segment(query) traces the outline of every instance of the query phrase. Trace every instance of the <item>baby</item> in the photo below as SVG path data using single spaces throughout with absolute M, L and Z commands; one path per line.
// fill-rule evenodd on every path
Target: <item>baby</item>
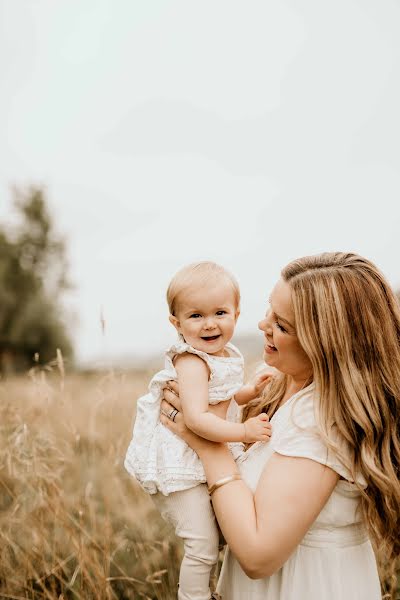
M 263 413 L 242 423 L 236 421 L 237 405 L 243 405 L 259 395 L 269 377 L 265 374 L 259 375 L 253 383 L 243 386 L 243 358 L 238 349 L 230 343 L 239 314 L 240 292 L 235 278 L 222 267 L 212 262 L 201 262 L 185 266 L 174 276 L 167 290 L 167 298 L 170 314 L 169 320 L 179 333 L 179 340 L 165 352 L 165 368 L 154 376 L 149 385 L 149 393 L 138 400 L 133 436 L 125 458 L 125 467 L 152 496 L 163 517 L 174 525 L 176 534 L 184 540 L 184 555 L 180 571 L 178 600 L 209 600 L 211 596 L 210 587 L 210 574 L 218 559 L 218 530 L 207 489 L 203 467 L 195 452 L 184 442 L 160 423 L 160 406 L 166 381 L 173 380 L 178 382 L 183 414 L 187 427 L 200 436 L 213 441 L 250 443 L 269 440 L 270 428 L 267 416 Z M 210 405 L 229 403 L 227 419 L 220 418 L 210 410 Z M 235 454 L 235 444 L 230 449 Z

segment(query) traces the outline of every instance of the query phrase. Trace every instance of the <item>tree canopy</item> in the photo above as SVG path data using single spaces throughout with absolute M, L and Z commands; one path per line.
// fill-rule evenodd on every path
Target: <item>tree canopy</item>
M 62 295 L 70 286 L 67 274 L 66 245 L 64 239 L 56 233 L 53 221 L 47 206 L 45 191 L 38 187 L 31 187 L 25 190 L 13 189 L 13 204 L 17 214 L 17 223 L 12 227 L 0 226 L 0 371 L 19 370 L 29 367 L 35 362 L 46 363 L 55 357 L 58 347 L 65 357 L 72 358 L 72 343 L 66 327 L 63 307 L 61 303 Z

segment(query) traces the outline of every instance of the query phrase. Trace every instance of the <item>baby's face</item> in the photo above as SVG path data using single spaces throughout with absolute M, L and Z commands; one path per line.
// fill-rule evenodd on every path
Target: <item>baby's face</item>
M 170 320 L 188 344 L 196 349 L 213 355 L 222 356 L 225 345 L 229 342 L 233 335 L 235 326 L 239 313 L 233 289 L 227 282 L 214 283 L 211 287 L 205 287 L 183 292 L 179 300 L 176 316 L 170 316 Z

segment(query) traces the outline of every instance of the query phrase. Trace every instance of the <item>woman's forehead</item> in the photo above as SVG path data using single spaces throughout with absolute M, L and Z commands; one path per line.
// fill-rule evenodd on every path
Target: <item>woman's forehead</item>
M 294 313 L 292 301 L 291 289 L 288 283 L 281 279 L 280 278 L 275 285 L 270 295 L 269 299 L 271 306 L 272 310 L 276 313 L 281 317 L 294 325 Z

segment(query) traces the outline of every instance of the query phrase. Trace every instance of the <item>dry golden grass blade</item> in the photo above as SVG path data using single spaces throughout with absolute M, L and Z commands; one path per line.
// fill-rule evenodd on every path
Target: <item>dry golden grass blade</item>
M 76 578 L 78 574 L 80 569 L 80 567 L 79 563 L 75 569 L 75 570 L 69 583 L 69 587 L 71 587 L 75 584 Z
M 110 582 L 113 581 L 128 581 L 142 585 L 146 584 L 144 583 L 146 582 L 132 577 L 124 576 L 118 576 L 116 577 L 108 577 L 107 576 L 106 581 Z
M 57 347 L 56 354 L 56 359 L 57 365 L 60 375 L 60 387 L 61 393 L 64 389 L 65 377 L 65 370 L 63 356 L 61 350 Z
M 0 593 L 0 598 L 5 598 L 15 600 L 27 600 L 27 597 L 25 596 L 17 596 L 6 594 Z
M 100 322 L 101 332 L 104 337 L 105 334 L 106 326 L 106 322 L 104 314 L 104 308 L 105 307 L 101 306 L 100 311 Z

